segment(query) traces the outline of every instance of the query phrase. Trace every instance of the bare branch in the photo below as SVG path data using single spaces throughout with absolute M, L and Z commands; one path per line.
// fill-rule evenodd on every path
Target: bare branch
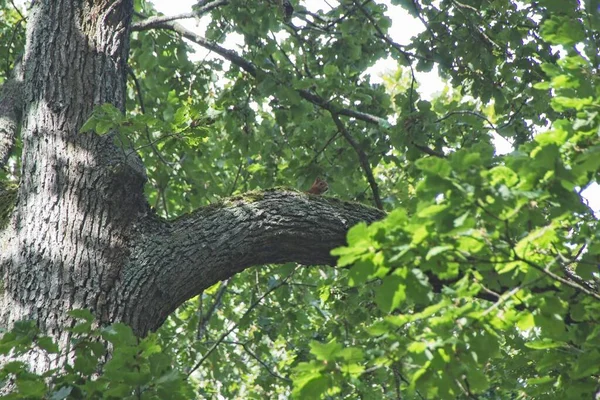
M 152 29 L 163 23 L 168 22 L 184 19 L 189 19 L 196 18 L 195 13 L 191 12 L 170 16 L 162 16 L 150 17 L 143 20 L 144 21 L 139 21 L 132 24 L 132 31 L 140 31 Z

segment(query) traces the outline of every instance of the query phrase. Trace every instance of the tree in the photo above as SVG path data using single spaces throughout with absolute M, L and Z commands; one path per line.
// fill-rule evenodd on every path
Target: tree
M 597 2 L 427 1 L 397 1 L 426 28 L 406 46 L 392 40 L 386 5 L 372 1 L 345 1 L 318 11 L 301 2 L 200 1 L 185 18 L 210 17 L 204 37 L 188 30 L 173 18 L 159 17 L 145 1 L 35 1 L 25 19 L 19 10 L 2 2 L 0 54 L 8 63 L 0 96 L 0 157 L 3 173 L 0 243 L 3 292 L 0 301 L 0 325 L 15 328 L 0 341 L 0 353 L 21 361 L 6 363 L 1 375 L 17 398 L 191 396 L 191 389 L 205 396 L 419 398 L 592 397 L 600 391 L 598 223 L 581 193 L 598 179 L 599 25 Z M 430 71 L 436 65 L 449 86 L 431 102 L 420 98 L 416 71 Z M 371 83 L 365 69 L 384 56 L 396 60 L 400 67 L 380 84 Z M 308 188 L 315 176 L 326 176 L 334 196 L 318 197 L 288 187 Z M 195 63 L 188 60 L 189 47 L 183 37 L 217 54 Z M 516 150 L 506 155 L 494 154 L 493 134 L 511 140 Z M 222 44 L 231 32 L 242 36 L 244 45 L 234 52 Z M 105 351 L 100 338 L 112 343 L 110 360 L 101 360 Z

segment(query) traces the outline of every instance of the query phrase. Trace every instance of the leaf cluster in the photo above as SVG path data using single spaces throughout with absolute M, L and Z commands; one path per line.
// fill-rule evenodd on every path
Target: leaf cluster
M 12 330 L 4 333 L 0 343 L 0 353 L 4 356 L 10 355 L 12 361 L 7 362 L 0 370 L 0 386 L 4 388 L 4 399 L 188 399 L 194 396 L 192 388 L 187 382 L 187 375 L 173 367 L 174 362 L 172 354 L 162 349 L 155 334 L 141 340 L 134 336 L 130 328 L 123 324 L 115 324 L 102 328 L 98 327 L 91 313 L 86 310 L 73 310 L 68 313 L 78 322 L 73 327 L 68 329 L 69 341 L 67 348 L 61 351 L 57 343 L 50 337 L 41 334 L 33 321 L 16 322 Z M 34 373 L 27 364 L 27 357 L 32 354 L 49 359 L 55 367 L 42 374 Z

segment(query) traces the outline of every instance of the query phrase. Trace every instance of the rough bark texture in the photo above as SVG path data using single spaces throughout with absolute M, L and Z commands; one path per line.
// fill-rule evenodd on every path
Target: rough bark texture
M 77 132 L 96 105 L 111 103 L 123 109 L 130 19 L 132 11 L 132 0 L 84 2 L 73 0 L 37 1 L 28 18 L 26 50 L 24 56 L 22 142 L 22 179 L 12 221 L 0 237 L 1 254 L 0 261 L 4 290 L 0 296 L 0 325 L 7 326 L 20 319 L 36 319 L 43 330 L 65 342 L 64 326 L 69 323 L 64 310 L 83 307 L 102 310 L 114 292 L 114 282 L 128 255 L 128 235 L 133 218 L 145 207 L 142 191 L 144 178 L 112 143 L 111 138 Z
M 331 249 L 343 245 L 348 228 L 361 221 L 373 221 L 382 217 L 383 213 L 376 209 L 357 204 L 309 195 L 292 191 L 273 190 L 240 197 L 228 199 L 222 203 L 199 210 L 169 223 L 145 218 L 139 227 L 132 245 L 132 254 L 120 283 L 124 285 L 121 292 L 124 297 L 121 303 L 128 306 L 118 318 L 132 325 L 135 331 L 141 333 L 156 329 L 173 310 L 184 301 L 221 280 L 226 279 L 250 266 L 274 263 L 296 262 L 307 265 L 334 265 L 336 260 L 329 254 Z
M 21 136 L 23 142 L 22 179 L 9 223 L 0 232 L 0 271 L 3 289 L 0 295 L 0 326 L 9 327 L 17 320 L 34 318 L 42 330 L 56 337 L 63 346 L 69 338 L 64 328 L 73 322 L 66 315 L 67 309 L 89 308 L 104 322 L 126 321 L 141 335 L 157 328 L 179 304 L 204 289 L 253 265 L 294 261 L 305 264 L 332 264 L 330 249 L 344 243 L 347 229 L 360 220 L 372 221 L 383 216 L 382 212 L 365 206 L 283 190 L 274 190 L 231 199 L 170 222 L 161 220 L 152 214 L 143 195 L 145 172 L 138 159 L 115 146 L 111 137 L 78 132 L 96 105 L 111 103 L 123 110 L 132 0 L 47 0 L 36 2 L 28 20 L 26 51 L 23 60 Z M 29 361 L 41 372 L 51 366 L 48 361 L 33 355 Z M 16 121 L 21 115 L 10 107 L 0 108 L 0 116 Z M 1 139 L 12 140 L 7 133 Z

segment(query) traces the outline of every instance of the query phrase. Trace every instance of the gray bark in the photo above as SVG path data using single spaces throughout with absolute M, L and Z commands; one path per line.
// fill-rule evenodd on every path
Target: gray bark
M 4 83 L 0 89 L 0 168 L 5 165 L 12 149 L 22 115 L 22 111 L 23 103 L 22 99 L 23 75 L 20 62 L 13 71 L 12 76 Z
M 295 262 L 306 264 L 334 264 L 329 250 L 344 243 L 347 229 L 360 220 L 373 221 L 384 214 L 370 207 L 290 191 L 276 190 L 230 199 L 170 222 L 157 218 L 149 208 L 143 194 L 145 174 L 137 156 L 128 156 L 112 142 L 112 137 L 78 132 L 96 105 L 111 103 L 123 110 L 132 0 L 99 0 L 84 2 L 76 0 L 37 1 L 28 19 L 26 51 L 23 60 L 21 136 L 23 142 L 22 179 L 9 223 L 0 233 L 0 271 L 3 287 L 0 297 L 0 326 L 9 327 L 17 320 L 34 318 L 43 331 L 55 337 L 63 347 L 69 339 L 64 328 L 72 323 L 65 311 L 76 308 L 90 308 L 103 323 L 120 321 L 130 324 L 139 336 L 157 328 L 178 305 L 206 288 L 251 266 L 268 263 Z M 33 354 L 30 361 L 40 372 L 54 365 Z
M 120 283 L 127 308 L 117 318 L 130 324 L 136 332 L 143 334 L 158 327 L 169 314 L 184 301 L 216 283 L 232 276 L 251 266 L 278 263 L 295 262 L 307 265 L 335 265 L 335 260 L 330 254 L 331 249 L 343 245 L 348 228 L 361 221 L 373 221 L 381 218 L 384 214 L 376 209 L 357 204 L 309 195 L 292 191 L 272 190 L 243 197 L 227 199 L 223 204 L 205 208 L 171 222 L 163 222 L 147 217 L 141 222 L 131 247 L 132 252 Z

